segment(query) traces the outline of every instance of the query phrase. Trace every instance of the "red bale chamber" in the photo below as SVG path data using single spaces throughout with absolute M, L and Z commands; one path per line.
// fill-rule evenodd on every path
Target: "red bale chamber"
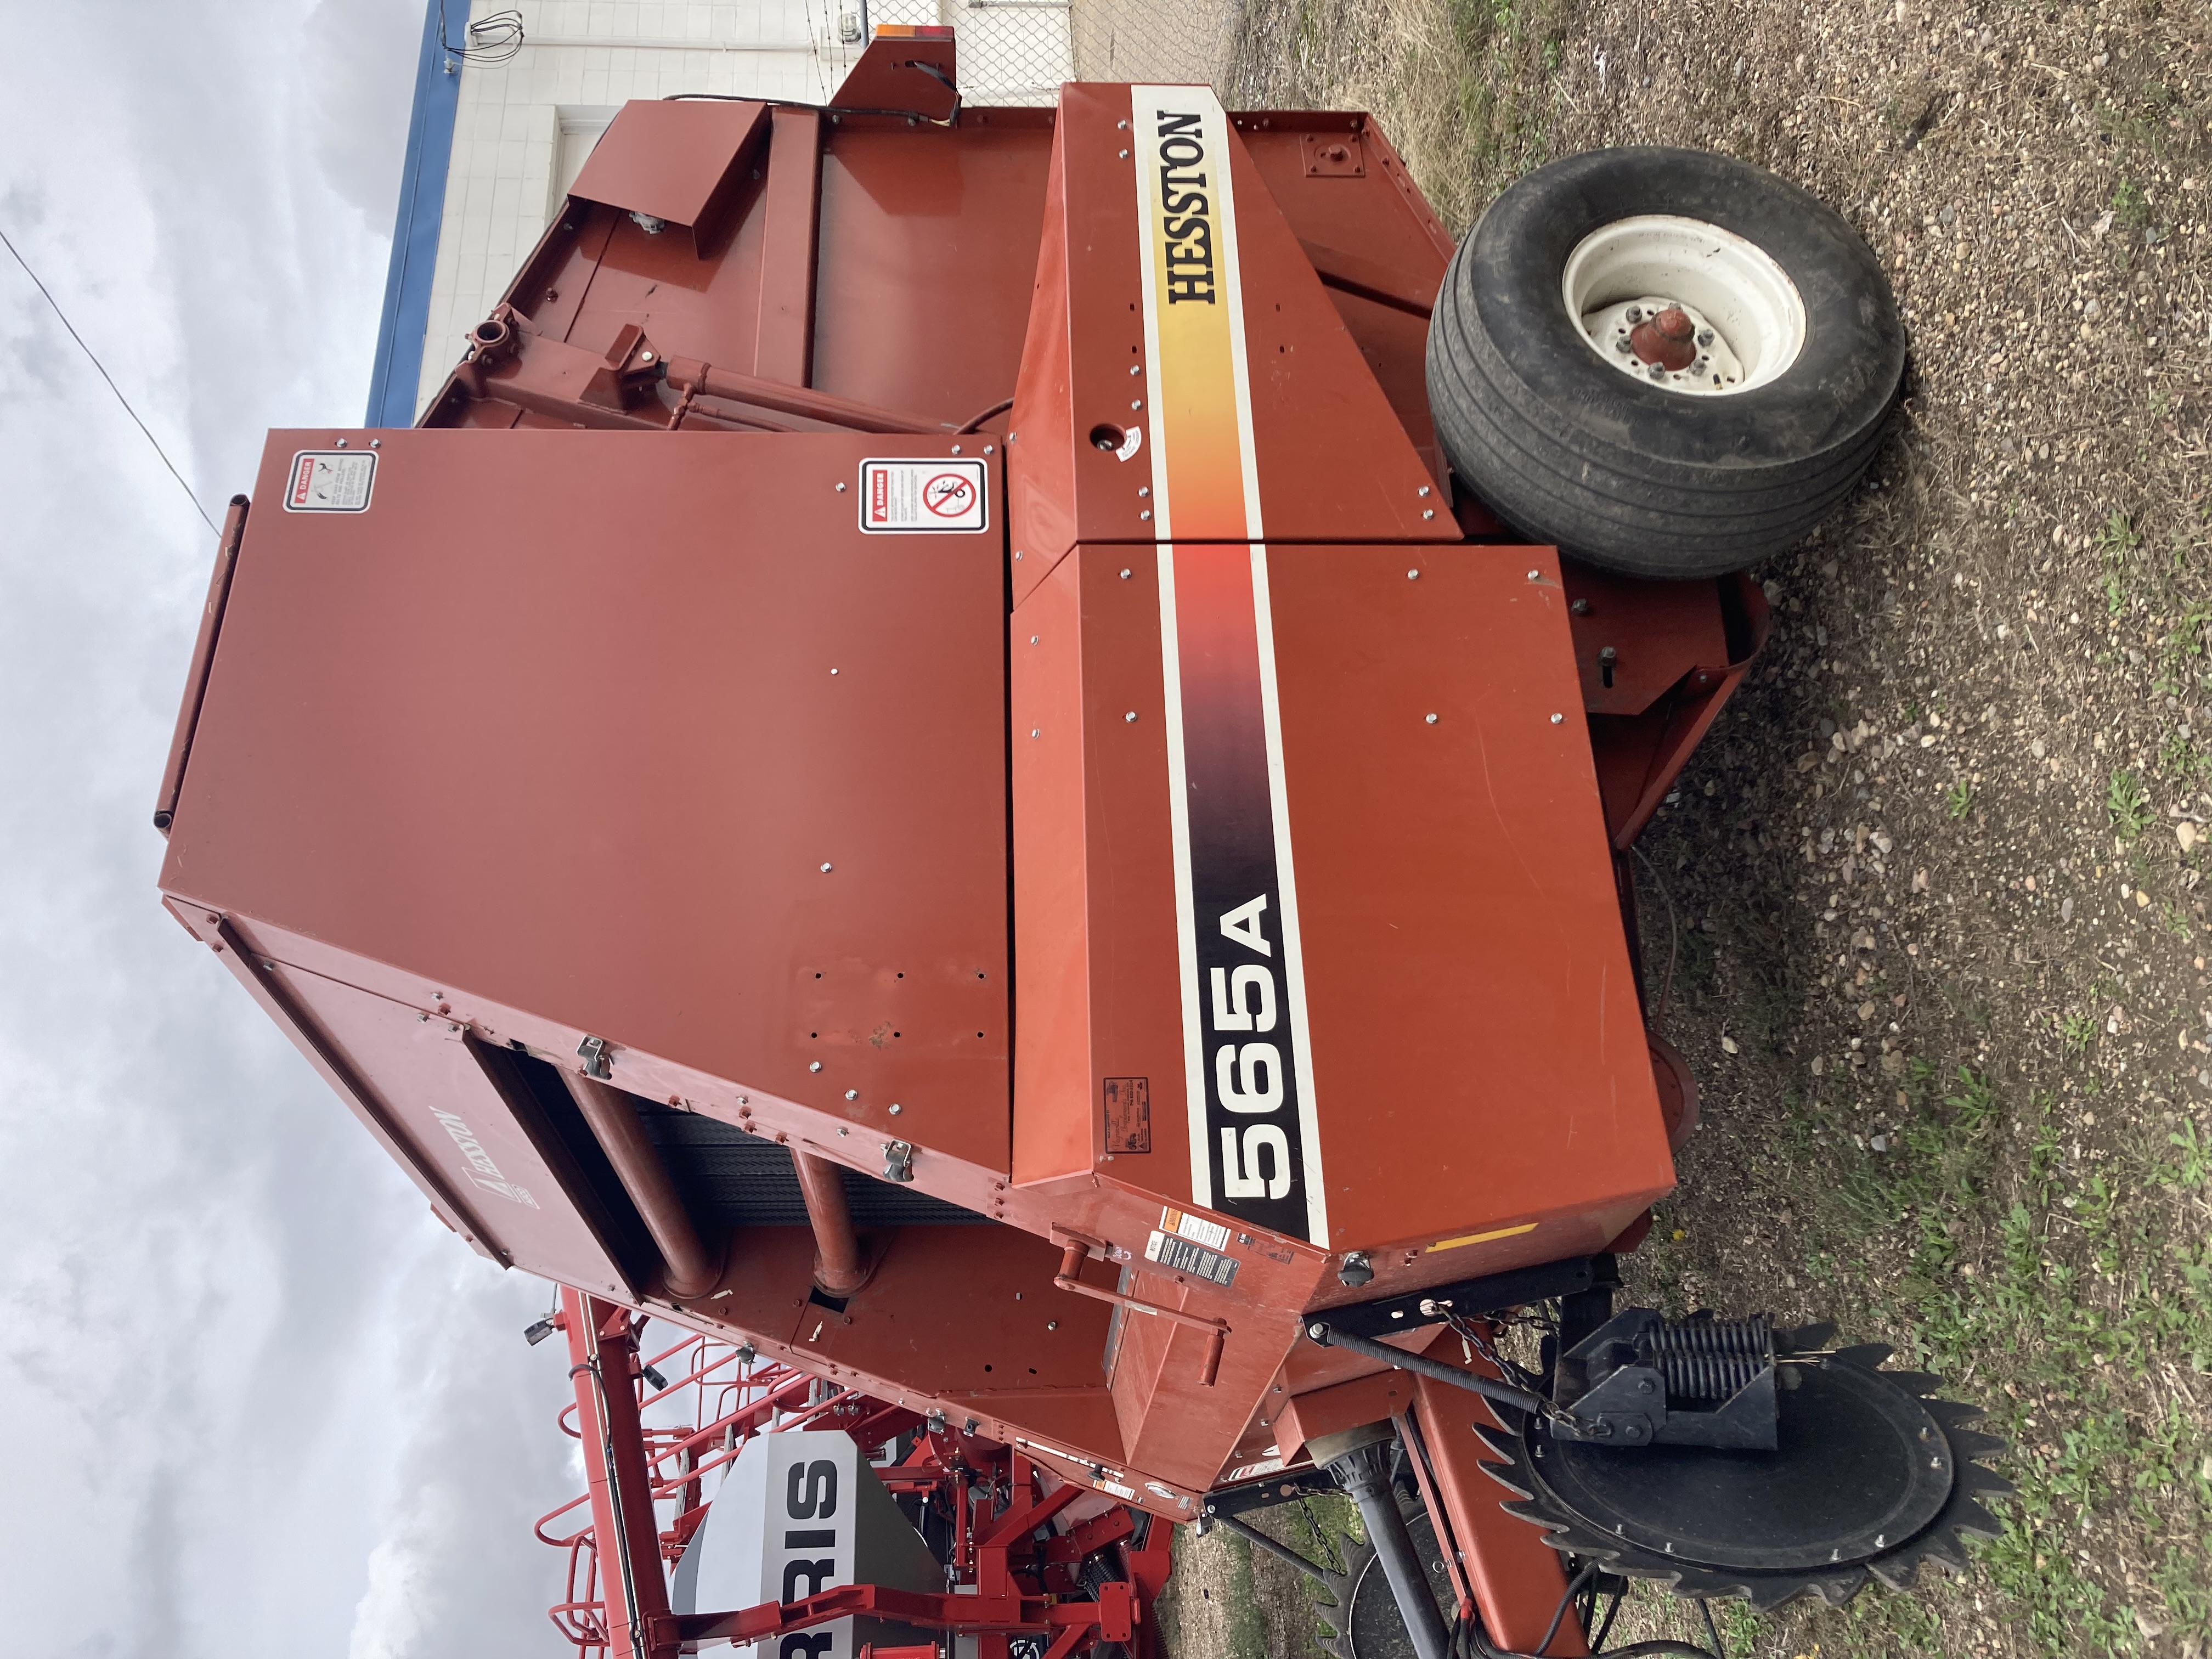
M 1381 132 L 1359 115 L 1228 114 L 1204 88 L 1074 86 L 1048 111 L 944 108 L 951 44 L 921 36 L 873 49 L 867 113 L 684 100 L 630 105 L 416 430 L 272 433 L 252 500 L 233 512 L 161 805 L 164 894 L 474 1249 L 568 1285 L 571 1342 L 645 1312 L 869 1403 L 876 1429 L 937 1435 L 933 1483 L 966 1445 L 1028 1504 L 1075 1492 L 1176 1522 L 1316 1480 L 1313 1442 L 1379 1421 L 1406 1425 L 1461 1599 L 1507 1644 L 1537 1642 L 1564 1585 L 1540 1532 L 1498 1511 L 1463 1395 L 1302 1332 L 1310 1320 L 1474 1366 L 1436 1316 L 1587 1291 L 1638 1237 L 1695 1097 L 1645 1034 L 1624 853 L 1760 642 L 1764 601 L 1738 578 L 1665 586 L 1591 574 L 1502 535 L 1440 459 L 1421 379 L 1426 318 L 1452 247 Z M 644 1464 L 607 1474 L 598 1528 L 660 1570 Z M 634 1607 L 653 1650 L 728 1632 L 650 1622 L 666 1601 Z M 1164 1555 L 1123 1575 L 1149 1597 Z

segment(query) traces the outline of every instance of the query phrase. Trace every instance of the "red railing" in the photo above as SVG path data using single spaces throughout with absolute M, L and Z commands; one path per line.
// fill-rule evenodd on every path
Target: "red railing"
M 765 1642 L 855 1615 L 887 1617 L 975 1643 L 982 1659 L 1004 1659 L 1017 1636 L 1043 1638 L 1050 1659 L 1073 1659 L 1105 1642 L 1159 1659 L 1147 1611 L 1170 1569 L 1166 1545 L 1148 1548 L 1137 1516 L 1115 1506 L 1072 1526 L 1063 1512 L 1096 1493 L 1037 1467 L 1018 1449 L 947 1428 L 943 1417 L 870 1397 L 708 1337 L 689 1334 L 647 1358 L 635 1347 L 642 1318 L 565 1288 L 554 1325 L 567 1335 L 577 1400 L 558 1415 L 561 1431 L 583 1442 L 588 1490 L 537 1520 L 534 1535 L 567 1553 L 565 1589 L 549 1617 L 580 1658 L 596 1650 L 612 1659 L 671 1659 L 699 1644 Z M 798 1602 L 687 1613 L 672 1608 L 667 1573 L 708 1516 L 705 1477 L 730 1463 L 758 1435 L 845 1429 L 868 1449 L 913 1437 L 904 1458 L 876 1472 L 887 1488 L 921 1499 L 949 1528 L 943 1543 L 953 1581 L 944 1593 L 921 1594 L 872 1584 L 840 1585 Z M 1111 1580 L 1092 1595 L 1082 1577 L 1085 1562 L 1104 1554 Z M 915 1659 L 935 1648 L 877 1649 L 875 1659 Z M 586 1504 L 590 1519 L 571 1531 L 554 1529 Z
M 629 1382 L 640 1414 L 677 1401 L 678 1419 L 639 1425 L 662 1557 L 673 1561 L 702 1521 L 710 1501 L 704 1497 L 704 1478 L 732 1461 L 746 1442 L 758 1434 L 805 1424 L 837 1401 L 841 1390 L 781 1364 L 752 1360 L 743 1348 L 692 1333 L 643 1359 Z M 596 1513 L 573 1531 L 554 1532 L 554 1524 L 594 1503 L 589 1489 L 536 1520 L 532 1531 L 541 1542 L 568 1553 L 565 1596 L 549 1610 L 554 1626 L 580 1653 L 610 1645 L 610 1623 L 599 1573 Z M 580 1438 L 580 1395 L 557 1414 L 556 1426 L 571 1438 Z M 647 1381 L 647 1373 L 681 1373 L 657 1388 Z M 571 1310 L 565 1307 L 555 1323 L 566 1330 Z M 661 1527 L 663 1504 L 674 1505 Z M 690 1411 L 680 1410 L 688 1392 Z

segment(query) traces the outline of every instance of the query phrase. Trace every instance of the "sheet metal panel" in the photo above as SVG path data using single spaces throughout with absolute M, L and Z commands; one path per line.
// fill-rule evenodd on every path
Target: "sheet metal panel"
M 945 457 L 945 444 L 851 436 L 416 431 L 384 434 L 367 511 L 311 514 L 278 510 L 296 451 L 331 449 L 334 434 L 275 434 L 238 567 L 162 877 L 168 892 L 398 968 L 423 981 L 817 1109 L 879 1139 L 896 1133 L 989 1169 L 1006 1169 L 1009 1035 L 1001 548 L 998 534 L 864 535 L 857 524 L 864 456 Z

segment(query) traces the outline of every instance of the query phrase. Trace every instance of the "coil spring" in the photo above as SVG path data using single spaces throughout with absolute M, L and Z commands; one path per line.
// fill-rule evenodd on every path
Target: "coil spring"
M 1639 1360 L 1661 1372 L 1670 1399 L 1723 1401 L 1750 1383 L 1760 1371 L 1774 1364 L 1771 1322 L 1764 1315 L 1738 1321 L 1704 1320 L 1663 1322 L 1638 1339 Z

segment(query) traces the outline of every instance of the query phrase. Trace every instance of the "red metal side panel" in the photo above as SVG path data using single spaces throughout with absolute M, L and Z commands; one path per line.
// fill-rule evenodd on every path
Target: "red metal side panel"
M 368 511 L 296 514 L 280 507 L 295 451 L 331 447 L 330 434 L 276 434 L 242 551 L 163 874 L 164 890 L 217 912 L 242 914 L 486 1000 L 998 1170 L 1007 1169 L 1009 1085 L 1002 542 L 999 535 L 864 535 L 857 526 L 863 455 L 944 457 L 945 444 L 854 437 L 416 431 L 385 433 Z
M 767 106 L 758 102 L 633 100 L 618 113 L 580 171 L 571 196 L 662 221 L 681 230 L 694 258 L 710 258 L 744 190 L 745 166 L 765 123 Z
M 1017 604 L 1072 542 L 1151 541 L 1167 532 L 1183 540 L 1445 540 L 1458 537 L 1428 471 L 1224 112 L 1204 89 L 1077 86 L 1064 93 L 1054 162 L 1059 246 L 1042 258 L 1030 339 L 1066 328 L 1065 368 L 1032 375 L 1016 405 L 1010 515 L 1014 543 L 1026 556 L 1014 571 Z M 1170 248 L 1206 250 L 1206 275 L 1188 286 L 1170 270 Z
M 1016 1179 L 1028 1182 L 1094 1166 L 1168 1201 L 1187 1204 L 1192 1194 L 1182 1032 L 1156 558 L 1151 549 L 1079 548 L 1012 617 L 1017 967 L 1022 1026 L 1017 1054 Z M 1109 1147 L 1108 1084 L 1120 1134 Z
M 627 1298 L 633 1291 L 578 1216 L 556 1179 L 469 1052 L 453 1024 L 331 980 L 277 963 L 270 975 L 316 1025 L 355 1076 L 373 1090 L 399 1128 L 455 1191 L 465 1194 L 514 1259 L 538 1273 L 596 1293 Z
M 1113 1173 L 1175 1202 L 1194 1200 L 1270 1232 L 1336 1249 L 1393 1247 L 1375 1262 L 1381 1283 L 1424 1283 L 1601 1249 L 1674 1181 L 1612 878 L 1556 556 L 1547 549 L 1361 547 L 1176 550 L 1173 605 L 1162 594 L 1162 554 L 1083 547 L 1014 614 L 1017 913 L 1025 1025 L 1016 1112 L 1028 1181 L 1105 1163 L 1109 1112 L 1141 1083 L 1151 1152 L 1118 1154 Z M 1163 615 L 1176 626 L 1175 708 L 1162 676 Z M 1189 884 L 1191 960 L 1177 947 L 1176 890 Z M 1176 828 L 1170 765 L 1182 769 L 1187 824 Z M 1279 730 L 1281 775 L 1271 779 L 1269 720 Z M 1069 876 L 1085 869 L 1079 918 Z M 1281 1101 L 1255 1111 L 1255 1089 Z
M 1072 299 L 1079 261 L 1071 246 L 1060 145 L 1065 129 L 1055 125 L 1039 250 L 1013 406 L 1008 416 L 1007 466 L 1012 589 L 1017 605 L 1036 586 L 1077 538 L 1075 474 L 1080 441 L 1072 428 Z
M 1092 1066 L 1087 840 L 1078 564 L 1069 559 L 1032 593 L 1010 621 L 1016 998 L 1022 1014 L 1014 1058 L 1013 1176 L 1019 1183 L 1090 1171 L 1097 1154 Z
M 811 1364 L 828 1363 L 896 1379 L 923 1398 L 965 1400 L 978 1414 L 1043 1425 L 1036 1415 L 1038 1401 L 1087 1391 L 1097 1396 L 1085 1411 L 1084 1451 L 1119 1455 L 1119 1435 L 1099 1438 L 1096 1429 L 1106 1419 L 1103 1380 L 1098 1364 L 1111 1310 L 1103 1304 L 1058 1291 L 1051 1283 L 1060 1252 L 1048 1242 L 1010 1230 L 974 1227 L 908 1227 L 878 1240 L 882 1260 L 874 1278 L 838 1312 L 801 1299 L 792 1320 L 791 1346 Z M 957 1306 L 963 1316 L 948 1323 L 947 1311 Z
M 838 129 L 822 155 L 814 385 L 841 397 L 963 421 L 1012 396 L 1040 242 L 1046 163 L 1051 140 L 1044 112 L 981 111 L 957 131 Z
M 1331 1236 L 1340 1245 L 1402 1242 L 1431 1258 L 1445 1251 L 1453 1277 L 1597 1249 L 1674 1181 L 1620 918 L 1554 553 L 1543 549 L 1465 547 L 1429 550 L 1273 548 L 1267 557 L 1281 720 Z M 1379 1261 L 1376 1290 L 1409 1262 Z

